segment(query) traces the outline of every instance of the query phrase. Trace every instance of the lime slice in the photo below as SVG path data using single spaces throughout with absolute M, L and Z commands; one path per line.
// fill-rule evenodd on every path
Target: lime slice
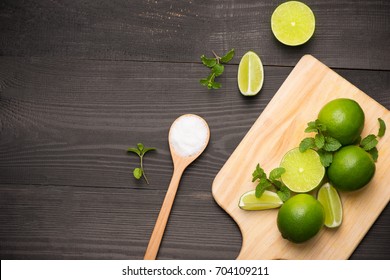
M 314 15 L 312 11 L 308 6 L 303 3 L 296 1 L 288 1 L 278 6 L 273 13 L 271 19 L 271 25 L 272 31 L 275 37 L 283 44 L 291 46 L 295 46 L 303 44 L 309 40 L 312 36 L 314 32 L 315 28 L 315 19 Z
M 328 183 L 325 183 L 319 190 L 317 196 L 317 200 L 323 205 L 325 212 L 325 225 L 329 228 L 334 228 L 340 226 L 342 219 L 343 212 L 342 210 L 342 206 L 340 198 L 336 189 Z
M 315 151 L 310 149 L 302 153 L 299 150 L 299 148 L 294 148 L 285 154 L 280 165 L 282 167 L 287 171 L 280 176 L 283 182 L 291 191 L 299 193 L 309 192 L 318 186 L 321 182 L 323 178 L 325 173 L 325 167 L 321 164 L 319 154 Z
M 244 210 L 264 210 L 269 209 L 276 208 L 280 207 L 283 203 L 283 202 L 276 193 L 269 191 L 265 191 L 261 197 L 257 198 L 255 195 L 255 190 L 254 190 L 244 193 L 241 197 L 239 203 L 239 207 Z
M 264 78 L 264 72 L 262 63 L 259 57 L 255 52 L 249 51 L 242 57 L 239 65 L 238 72 L 238 86 L 241 93 L 245 96 L 253 96 L 257 94 L 261 89 L 263 84 Z

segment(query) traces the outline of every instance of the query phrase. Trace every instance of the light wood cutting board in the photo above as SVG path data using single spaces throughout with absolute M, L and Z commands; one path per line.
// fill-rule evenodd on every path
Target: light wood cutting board
M 284 154 L 291 149 L 298 146 L 301 140 L 310 135 L 304 132 L 307 122 L 315 120 L 319 111 L 325 103 L 336 98 L 344 97 L 356 100 L 364 110 L 366 118 L 365 127 L 362 133 L 363 137 L 371 133 L 377 134 L 379 125 L 376 118 L 381 117 L 390 126 L 390 112 L 385 108 L 333 71 L 312 56 L 306 55 L 301 59 L 265 109 L 217 175 L 213 183 L 212 190 L 213 195 L 218 204 L 235 220 L 241 230 L 243 241 L 241 250 L 237 259 L 347 259 L 352 253 L 389 201 L 390 195 L 390 131 L 380 139 L 378 146 L 379 154 L 375 176 L 368 186 L 361 190 L 351 193 L 341 193 L 344 213 L 342 225 L 336 229 L 323 228 L 317 236 L 303 244 L 294 244 L 282 238 L 276 226 L 277 209 L 261 211 L 243 211 L 238 206 L 239 197 L 245 192 L 255 188 L 255 183 L 251 183 L 251 174 L 258 162 L 268 172 L 278 166 Z

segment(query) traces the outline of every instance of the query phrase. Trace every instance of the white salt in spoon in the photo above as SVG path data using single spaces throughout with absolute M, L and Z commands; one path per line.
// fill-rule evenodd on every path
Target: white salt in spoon
M 144 258 L 146 260 L 152 260 L 156 259 L 159 248 L 176 194 L 182 174 L 188 165 L 194 161 L 204 150 L 209 142 L 210 132 L 208 125 L 204 119 L 194 114 L 185 114 L 176 119 L 171 126 L 169 133 L 169 145 L 174 167 L 173 175 L 164 200 L 157 220 L 148 245 Z

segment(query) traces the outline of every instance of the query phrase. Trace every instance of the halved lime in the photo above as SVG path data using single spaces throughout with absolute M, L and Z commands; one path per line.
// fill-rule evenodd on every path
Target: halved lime
M 319 190 L 317 196 L 317 200 L 323 205 L 325 212 L 325 225 L 329 228 L 334 228 L 340 226 L 342 219 L 343 214 L 341 201 L 339 195 L 337 191 L 333 186 L 326 182 Z
M 315 27 L 315 19 L 314 15 L 312 11 L 308 6 L 301 2 L 297 1 L 288 1 L 278 6 L 273 13 L 271 19 L 271 28 L 274 35 L 281 43 L 291 46 L 295 46 L 303 44 L 309 40 L 314 33 Z
M 262 63 L 259 57 L 255 52 L 249 51 L 242 57 L 240 62 L 238 70 L 238 86 L 241 93 L 245 96 L 253 96 L 257 94 L 261 89 L 263 84 L 264 78 L 264 72 Z
M 239 203 L 239 207 L 244 210 L 264 210 L 269 209 L 276 208 L 280 207 L 283 203 L 283 202 L 276 193 L 269 191 L 265 191 L 259 199 L 255 195 L 255 190 L 254 190 L 244 193 L 240 198 Z
M 324 166 L 320 163 L 320 157 L 317 152 L 311 149 L 304 152 L 303 153 L 299 151 L 299 148 L 294 148 L 285 154 L 281 162 L 280 166 L 286 169 L 285 173 L 282 174 L 281 178 L 283 182 L 291 191 L 299 193 L 303 193 L 308 192 L 312 190 L 318 186 L 321 182 L 325 174 L 325 170 Z

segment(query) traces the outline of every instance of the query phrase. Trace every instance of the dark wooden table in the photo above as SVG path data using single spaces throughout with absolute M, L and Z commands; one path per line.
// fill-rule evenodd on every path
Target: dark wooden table
M 306 44 L 299 47 L 287 47 L 276 41 L 270 29 L 271 13 L 281 1 L 136 1 L 114 0 L 63 1 L 43 0 L 39 1 L 1 0 L 0 5 L 0 254 L 2 259 L 142 259 L 173 170 L 167 141 L 168 129 L 175 118 L 185 113 L 199 114 L 207 120 L 211 129 L 211 140 L 205 153 L 184 173 L 159 254 L 159 259 L 235 259 L 241 247 L 241 235 L 235 223 L 214 201 L 211 194 L 212 180 L 273 96 L 299 59 L 305 54 L 312 54 L 390 110 L 390 0 L 374 1 L 306 0 L 316 15 L 316 35 Z M 355 259 L 390 259 L 390 209 L 388 205 L 350 258 Z M 239 59 L 250 49 L 260 54 L 265 67 L 265 84 L 260 94 L 254 98 L 245 98 L 238 92 L 236 78 Z M 211 92 L 199 85 L 199 79 L 207 75 L 207 70 L 200 62 L 200 54 L 211 55 L 211 49 L 221 54 L 234 47 L 237 53 L 220 80 L 224 88 Z M 133 179 L 132 170 L 139 163 L 136 156 L 126 154 L 126 148 L 139 142 L 159 148 L 157 152 L 148 154 L 145 159 L 145 166 L 151 185 Z

